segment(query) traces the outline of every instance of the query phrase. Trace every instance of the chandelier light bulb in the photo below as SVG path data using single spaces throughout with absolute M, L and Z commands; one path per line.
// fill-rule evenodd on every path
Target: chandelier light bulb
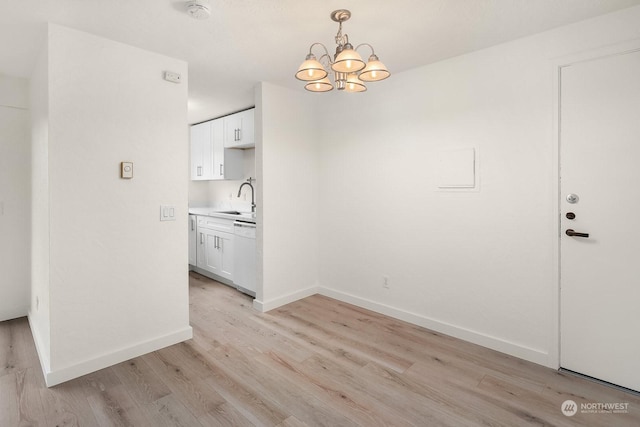
M 345 87 L 345 91 L 352 93 L 358 92 L 362 92 L 367 90 L 366 86 L 363 83 L 358 77 L 357 73 L 352 73 L 347 76 L 347 78 Z
M 369 58 L 366 67 L 362 71 L 359 76 L 360 80 L 368 82 L 373 82 L 382 80 L 387 78 L 390 76 L 390 72 L 386 68 L 386 67 L 378 58 L 374 53 Z
M 305 61 L 301 64 L 295 76 L 300 80 L 305 81 L 313 81 L 320 80 L 326 77 L 328 74 L 321 63 L 320 63 L 312 53 L 309 53 L 306 57 Z
M 363 69 L 366 65 L 360 56 L 353 48 L 351 44 L 347 43 L 344 46 L 342 51 L 336 56 L 335 61 L 332 66 L 333 71 L 341 72 L 350 73 L 359 71 Z
M 328 77 L 322 79 L 317 81 L 311 81 L 305 85 L 305 89 L 312 92 L 327 92 L 333 90 L 334 87 Z

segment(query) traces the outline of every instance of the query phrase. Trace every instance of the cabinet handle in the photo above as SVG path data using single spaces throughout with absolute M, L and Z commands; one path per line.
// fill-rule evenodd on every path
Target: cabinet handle
M 204 244 L 204 237 L 203 233 L 200 233 L 200 243 L 203 244 Z
M 191 221 L 191 230 L 194 231 L 195 229 L 195 219 L 192 218 Z
M 220 249 L 220 243 L 219 236 L 216 236 L 215 239 L 215 244 L 217 249 Z
M 239 139 L 238 133 L 238 129 L 236 128 L 234 131 L 234 141 L 238 141 Z
M 202 176 L 202 166 L 197 166 L 197 176 Z
M 241 141 L 242 139 L 242 130 L 240 127 L 238 130 L 238 141 Z
M 223 174 L 223 164 L 220 164 L 219 169 L 221 177 Z

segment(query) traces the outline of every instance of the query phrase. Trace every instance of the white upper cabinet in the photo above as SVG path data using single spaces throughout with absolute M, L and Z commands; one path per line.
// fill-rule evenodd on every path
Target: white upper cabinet
M 191 126 L 190 132 L 191 154 L 191 180 L 209 180 L 213 179 L 213 142 L 211 132 L 211 125 L 209 121 Z
M 227 149 L 224 145 L 224 121 L 222 118 L 205 122 L 191 126 L 191 180 L 208 180 L 241 179 L 243 175 L 243 169 L 242 152 L 238 150 Z
M 254 131 L 254 114 L 255 108 L 250 109 L 224 117 L 224 148 L 249 148 L 255 146 Z

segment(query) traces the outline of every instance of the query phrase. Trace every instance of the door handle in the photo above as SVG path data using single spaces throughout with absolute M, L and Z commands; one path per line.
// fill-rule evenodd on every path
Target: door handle
M 572 229 L 567 229 L 565 233 L 566 233 L 566 235 L 574 237 L 578 237 L 589 238 L 589 233 L 584 233 L 576 232 Z

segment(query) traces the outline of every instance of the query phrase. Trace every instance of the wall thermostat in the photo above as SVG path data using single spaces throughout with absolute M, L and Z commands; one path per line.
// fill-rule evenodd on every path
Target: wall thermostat
M 132 179 L 133 177 L 133 163 L 131 162 L 121 162 L 121 178 L 126 179 Z

